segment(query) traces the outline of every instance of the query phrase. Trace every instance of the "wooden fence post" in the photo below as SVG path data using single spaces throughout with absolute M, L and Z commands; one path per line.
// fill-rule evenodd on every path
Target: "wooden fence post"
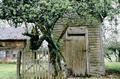
M 22 52 L 21 51 L 17 53 L 17 78 L 15 79 L 20 79 L 20 73 L 21 61 L 21 56 Z

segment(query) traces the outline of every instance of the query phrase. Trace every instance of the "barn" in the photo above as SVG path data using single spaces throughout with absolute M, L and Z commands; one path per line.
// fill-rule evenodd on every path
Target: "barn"
M 12 61 L 16 61 L 17 57 L 17 53 L 18 53 L 20 49 L 24 48 L 25 41 L 26 41 L 28 37 L 23 36 L 22 33 L 26 32 L 25 31 L 25 29 L 20 27 L 16 28 L 12 27 L 4 27 L 0 28 L 0 58 L 1 62 L 3 61 L 10 62 Z
M 12 27 L 3 27 L 1 28 L 0 29 L 0 55 L 1 59 L 0 57 L 1 62 L 10 62 L 14 60 L 17 61 L 17 77 L 19 77 L 20 71 L 20 61 L 21 63 L 20 59 L 21 60 L 20 56 L 26 45 L 26 40 L 30 38 L 27 37 L 22 35 L 22 33 L 26 32 L 25 31 L 25 28 L 19 27 L 18 28 Z

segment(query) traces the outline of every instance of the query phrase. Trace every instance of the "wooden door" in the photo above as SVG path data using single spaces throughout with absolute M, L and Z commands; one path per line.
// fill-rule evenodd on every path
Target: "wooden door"
M 86 74 L 87 66 L 86 51 L 86 32 L 83 33 L 83 29 L 79 28 L 75 27 L 77 28 L 73 27 L 72 30 L 70 27 L 68 30 L 66 34 L 65 45 L 65 51 L 64 55 L 67 65 L 67 67 L 71 70 L 73 74 L 77 76 L 84 75 Z

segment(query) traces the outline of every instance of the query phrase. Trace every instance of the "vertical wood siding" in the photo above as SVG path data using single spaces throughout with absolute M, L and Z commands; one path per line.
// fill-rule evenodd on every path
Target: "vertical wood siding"
M 88 31 L 88 48 L 87 53 L 88 51 L 87 60 L 90 61 L 86 64 L 88 64 L 89 71 L 87 73 L 90 75 L 95 75 L 95 76 L 104 74 L 105 70 L 104 69 L 104 54 L 102 50 L 101 31 L 99 30 L 101 30 L 98 24 L 96 22 L 96 25 L 92 25 L 88 23 L 89 24 L 85 23 L 81 23 L 81 19 L 77 17 L 79 17 L 79 16 L 73 13 L 74 14 L 71 14 L 72 19 L 71 17 L 72 24 L 70 21 L 69 26 L 72 27 L 86 27 Z M 69 15 L 65 15 L 64 18 L 62 18 L 57 22 L 54 30 L 54 34 L 56 37 L 57 38 L 61 33 L 65 26 L 65 24 L 68 20 L 67 17 L 68 19 Z M 65 41 L 65 34 L 62 41 L 62 52 L 64 48 L 65 49 L 69 51 L 66 47 L 69 47 L 69 49 L 72 49 L 72 46 L 69 46 L 69 44 L 65 44 L 65 46 L 63 46 Z M 72 62 L 71 59 L 66 59 L 67 61 Z M 64 51 L 63 54 L 64 55 L 66 56 L 66 52 L 65 54 L 66 51 Z M 78 44 L 77 42 L 76 44 Z M 71 58 L 70 56 L 69 58 Z

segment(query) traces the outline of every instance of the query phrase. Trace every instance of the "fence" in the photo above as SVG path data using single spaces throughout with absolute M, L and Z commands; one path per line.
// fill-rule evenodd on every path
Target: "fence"
M 53 78 L 51 73 L 54 71 L 51 70 L 51 66 L 49 62 L 49 54 L 48 49 L 41 47 L 37 52 L 36 50 L 33 54 L 30 50 L 28 50 L 24 52 L 23 51 L 21 58 L 22 56 L 21 61 L 22 63 L 21 64 L 20 79 L 55 79 Z M 60 74 L 56 79 L 64 79 Z

